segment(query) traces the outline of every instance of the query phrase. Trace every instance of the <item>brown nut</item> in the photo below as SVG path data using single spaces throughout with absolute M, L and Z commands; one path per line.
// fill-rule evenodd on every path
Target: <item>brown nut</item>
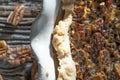
M 114 70 L 116 75 L 120 78 L 120 63 L 115 63 L 114 66 Z
M 8 18 L 7 22 L 12 24 L 13 25 L 18 25 L 19 23 L 22 19 L 24 15 L 25 10 L 25 6 L 23 5 L 17 5 L 14 10 L 13 13 L 12 11 Z
M 103 37 L 102 39 L 103 35 L 102 37 L 101 33 L 97 32 L 94 34 L 95 40 L 95 44 L 98 50 L 101 50 L 103 47 L 103 42 L 102 44 L 103 41 Z
M 31 60 L 32 54 L 31 48 L 29 47 L 21 46 L 23 47 L 10 48 L 12 49 L 8 50 L 8 55 L 7 60 L 10 64 L 17 65 L 23 64 L 28 61 Z
M 1 74 L 0 75 L 0 80 L 3 80 L 3 78 Z
M 3 40 L 1 40 L 0 43 L 0 60 L 2 60 L 6 57 L 6 53 L 8 49 L 8 47 L 7 43 Z
M 91 77 L 90 80 L 106 80 L 106 76 L 104 74 L 100 73 L 97 73 Z

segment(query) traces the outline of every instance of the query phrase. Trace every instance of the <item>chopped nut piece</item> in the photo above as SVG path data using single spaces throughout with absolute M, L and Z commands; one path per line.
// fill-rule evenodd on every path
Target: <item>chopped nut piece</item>
M 18 25 L 19 23 L 22 19 L 24 15 L 25 7 L 24 5 L 17 5 L 14 10 L 15 11 L 11 12 L 11 14 L 9 16 L 7 21 L 9 22 L 7 23 L 11 23 L 13 25 Z
M 106 80 L 106 76 L 105 75 L 100 73 L 97 73 L 91 77 L 90 80 Z
M 105 2 L 101 2 L 103 3 L 100 3 L 100 11 L 103 13 L 106 11 Z
M 120 52 L 117 50 L 113 52 L 113 53 L 116 58 L 120 58 Z
M 108 8 L 110 9 L 107 9 L 105 17 L 105 22 L 106 24 L 110 24 L 115 18 L 115 9 L 112 5 L 111 7 Z
M 95 39 L 95 43 L 98 50 L 102 50 L 103 46 L 103 42 L 102 44 L 103 40 L 103 38 L 101 34 L 101 33 L 98 32 L 94 34 Z
M 97 19 L 96 19 L 94 23 L 95 25 L 93 28 L 93 30 L 98 31 L 102 31 L 103 27 L 103 19 L 99 18 Z
M 84 24 L 78 24 L 77 26 L 77 30 L 75 31 L 79 32 L 77 34 L 80 40 L 81 38 L 81 40 L 85 39 L 85 33 L 84 28 Z
M 116 29 L 119 29 L 120 31 L 120 23 L 118 23 L 115 25 Z
M 120 80 L 120 63 L 115 63 L 114 66 L 115 73 L 119 78 Z
M 90 57 L 89 53 L 88 53 L 83 50 L 79 50 L 82 52 L 84 59 L 85 57 L 86 64 L 88 68 L 93 68 L 95 65 L 90 58 Z
M 112 4 L 112 0 L 106 0 L 106 2 L 109 6 L 110 5 Z
M 84 11 L 84 6 L 79 6 L 75 8 L 75 13 L 76 11 L 77 18 L 82 18 L 85 12 Z
M 8 55 L 9 55 L 7 60 L 8 60 L 9 63 L 15 65 L 19 65 L 24 63 L 30 60 L 31 60 L 32 52 L 30 47 L 15 47 L 17 48 L 12 48 L 9 50 L 8 51 Z
M 75 0 L 75 7 L 73 11 L 73 22 L 71 25 L 69 30 L 71 50 L 73 59 L 76 63 L 78 63 L 76 70 L 77 71 L 77 76 L 76 80 L 119 80 L 120 78 L 115 76 L 119 73 L 115 72 L 114 67 L 114 65 L 116 61 L 120 62 L 120 13 L 120 5 L 119 7 L 120 0 Z
M 103 71 L 105 70 L 103 69 L 108 69 L 109 65 L 108 66 L 110 57 L 108 50 L 104 49 L 105 50 L 101 50 L 99 53 L 99 57 L 98 58 L 99 62 L 99 66 L 102 72 Z

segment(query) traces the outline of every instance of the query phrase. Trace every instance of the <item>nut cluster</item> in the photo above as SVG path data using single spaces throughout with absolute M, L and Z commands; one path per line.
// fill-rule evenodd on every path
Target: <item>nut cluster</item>
M 9 22 L 7 23 L 11 23 L 13 25 L 18 25 L 19 23 L 22 19 L 24 15 L 25 10 L 25 6 L 23 5 L 17 5 L 14 10 L 15 11 L 11 12 L 11 14 L 9 16 L 7 21 Z
M 76 64 L 77 78 L 75 79 L 80 80 L 119 80 L 120 78 L 120 16 L 119 18 L 120 14 L 117 13 L 118 12 L 120 11 L 118 7 L 114 7 L 114 6 L 116 3 L 115 1 L 111 0 L 76 0 L 75 7 L 73 11 L 73 22 L 71 25 L 70 30 L 69 28 L 70 41 L 72 56 Z
M 15 65 L 19 65 L 24 63 L 30 60 L 31 60 L 32 54 L 31 48 L 26 46 L 21 46 L 23 47 L 10 48 L 7 53 L 8 53 L 8 58 L 7 59 L 9 63 Z
M 14 48 L 9 48 L 7 44 L 4 40 L 1 40 L 0 43 L 0 60 L 7 59 L 7 61 L 11 64 L 15 65 L 19 65 L 24 63 L 30 60 L 31 60 L 32 56 L 32 54 L 31 47 L 27 46 L 16 47 Z

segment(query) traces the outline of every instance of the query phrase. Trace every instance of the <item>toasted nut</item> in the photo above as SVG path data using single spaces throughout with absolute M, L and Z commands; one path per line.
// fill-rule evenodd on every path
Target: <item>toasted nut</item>
M 28 61 L 31 60 L 32 55 L 31 48 L 29 47 L 22 47 L 24 46 L 20 47 L 12 48 L 8 51 L 8 57 L 7 58 L 9 63 L 14 65 L 18 65 L 23 64 Z
M 17 5 L 14 10 L 13 13 L 12 11 L 8 18 L 7 22 L 12 24 L 13 25 L 18 25 L 19 23 L 22 19 L 24 15 L 25 7 L 24 5 Z
M 2 59 L 6 58 L 6 53 L 8 49 L 8 47 L 7 43 L 3 40 L 1 40 L 0 43 L 0 60 L 4 60 Z
M 3 78 L 1 74 L 0 76 L 0 80 L 3 80 Z
M 100 73 L 97 73 L 91 77 L 90 80 L 106 80 L 106 78 L 104 74 Z
M 115 63 L 114 66 L 114 70 L 116 75 L 120 78 L 120 63 Z

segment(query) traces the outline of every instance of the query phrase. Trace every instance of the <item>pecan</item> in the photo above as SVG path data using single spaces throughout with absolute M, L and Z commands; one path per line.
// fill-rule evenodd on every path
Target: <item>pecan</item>
M 120 52 L 117 50 L 116 49 L 113 53 L 116 58 L 120 58 Z
M 8 47 L 7 43 L 3 40 L 1 40 L 0 43 L 0 60 L 2 60 L 6 57 L 6 53 L 8 49 Z
M 99 52 L 99 50 L 102 50 L 103 46 L 103 35 L 102 37 L 101 33 L 97 32 L 94 34 L 95 40 L 95 44 Z
M 104 23 L 102 18 L 97 18 L 99 19 L 96 19 L 93 25 L 94 25 L 93 28 L 93 30 L 98 31 L 102 31 L 103 27 L 103 23 Z
M 97 73 L 91 77 L 90 80 L 106 80 L 106 76 L 104 74 L 100 73 Z
M 112 0 L 106 0 L 106 4 L 109 5 L 113 4 L 112 3 Z
M 3 80 L 3 78 L 1 74 L 0 76 L 0 80 Z
M 8 53 L 7 61 L 11 64 L 15 65 L 19 65 L 24 63 L 30 60 L 31 60 L 32 54 L 31 48 L 29 47 L 21 46 L 23 47 L 18 47 L 9 49 L 7 53 Z
M 38 64 L 36 60 L 34 60 L 32 66 L 31 74 L 31 78 L 32 80 L 36 80 L 38 77 Z
M 115 8 L 112 6 L 110 6 L 109 9 L 106 10 L 105 19 L 105 24 L 110 24 L 115 18 Z
M 79 6 L 74 9 L 76 10 L 74 10 L 77 16 L 77 18 L 82 18 L 85 12 L 84 11 L 84 6 Z
M 105 2 L 101 2 L 103 3 L 100 3 L 100 10 L 101 12 L 105 12 L 106 11 Z
M 24 15 L 25 10 L 25 6 L 23 5 L 17 5 L 14 10 L 13 13 L 12 11 L 8 18 L 7 22 L 12 24 L 13 25 L 18 25 L 19 23 L 22 19 Z
M 88 16 L 91 12 L 91 10 L 83 5 L 81 5 L 75 8 L 75 12 L 77 16 L 77 18 L 80 18 L 83 19 L 81 18 L 86 19 L 87 18 L 87 14 Z
M 84 24 L 78 24 L 77 26 L 77 30 L 76 30 L 78 34 L 77 34 L 79 39 L 81 40 L 85 39 L 85 33 Z
M 83 56 L 85 59 L 86 64 L 88 68 L 93 68 L 95 65 L 90 58 L 89 52 L 88 54 L 86 51 L 82 50 L 80 50 L 81 54 L 83 54 Z
M 116 75 L 120 78 L 120 63 L 115 63 L 114 66 L 114 70 Z
M 87 27 L 86 29 L 85 27 L 86 37 L 86 38 L 90 38 L 92 33 L 91 27 Z
M 108 40 L 105 40 L 104 42 L 105 46 L 109 51 L 113 53 L 117 48 L 117 46 L 115 42 L 110 43 Z
M 109 51 L 105 49 L 103 51 L 102 49 L 99 53 L 98 62 L 99 60 L 99 66 L 101 71 L 105 71 L 104 70 L 108 73 L 110 72 L 110 64 L 109 66 L 110 62 L 110 60 L 109 62 L 110 58 Z
M 76 79 L 78 80 L 80 80 L 78 79 L 83 80 L 83 76 L 84 76 L 81 70 L 80 69 L 78 64 L 76 65 L 76 69 L 77 73 L 76 71 L 77 75 Z
M 1 48 L 7 51 L 8 50 L 8 46 L 6 42 L 3 40 L 1 40 L 0 43 L 0 48 Z

